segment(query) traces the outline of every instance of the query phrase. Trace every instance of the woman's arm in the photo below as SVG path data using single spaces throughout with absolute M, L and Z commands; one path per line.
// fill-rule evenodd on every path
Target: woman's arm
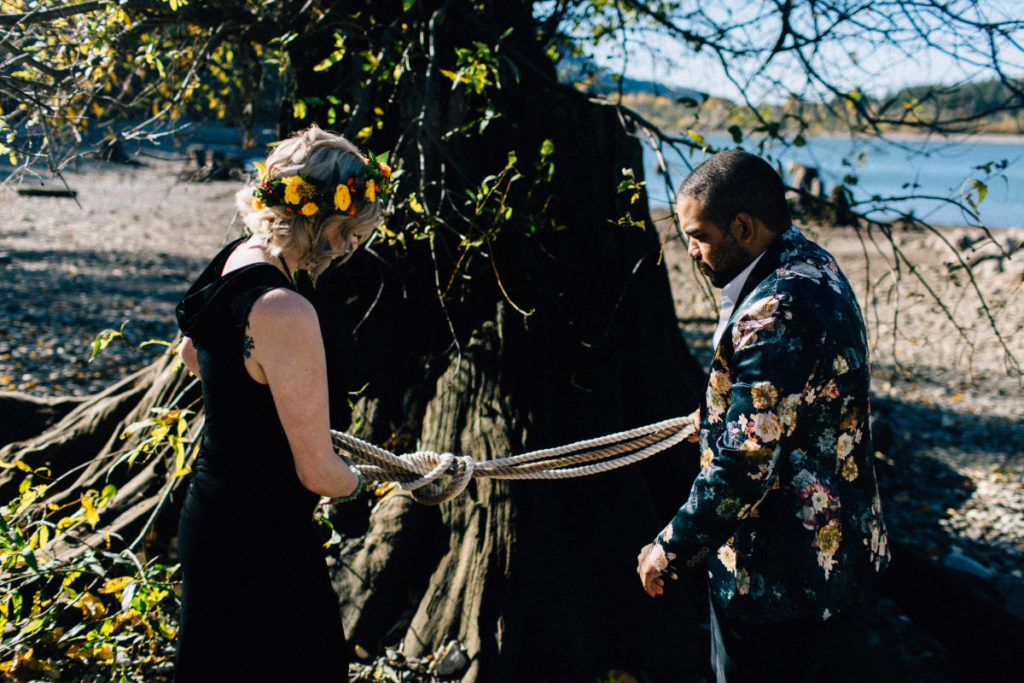
M 296 293 L 283 289 L 274 289 L 260 297 L 250 311 L 248 333 L 251 338 L 250 359 L 256 363 L 270 389 L 295 462 L 296 473 L 304 487 L 317 494 L 334 497 L 350 495 L 359 483 L 356 474 L 334 451 L 330 436 L 326 360 L 317 316 L 311 304 Z
M 179 355 L 184 364 L 191 373 L 197 377 L 200 377 L 200 372 L 197 353 L 190 337 L 185 336 L 183 342 L 180 347 Z

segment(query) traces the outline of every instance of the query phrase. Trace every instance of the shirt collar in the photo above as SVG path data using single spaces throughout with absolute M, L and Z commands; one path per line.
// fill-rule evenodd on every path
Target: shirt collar
M 713 348 L 717 349 L 718 345 L 731 317 L 737 303 L 737 299 L 742 291 L 746 281 L 757 264 L 766 252 L 762 251 L 748 266 L 723 287 L 720 293 L 720 312 L 719 321 L 713 339 Z

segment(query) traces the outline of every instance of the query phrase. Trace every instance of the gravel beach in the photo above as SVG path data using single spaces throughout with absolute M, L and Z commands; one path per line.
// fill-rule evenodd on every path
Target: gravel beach
M 891 241 L 879 232 L 808 225 L 803 232 L 833 252 L 857 291 L 867 319 L 873 356 L 873 405 L 880 480 L 892 534 L 937 559 L 995 582 L 1014 611 L 1024 616 L 1024 410 L 1019 363 L 1024 363 L 1024 229 L 996 230 L 995 241 L 969 229 L 894 230 Z M 172 340 L 177 330 L 172 309 L 192 279 L 228 237 L 237 233 L 232 200 L 238 182 L 185 183 L 177 180 L 185 161 L 146 158 L 134 166 L 84 162 L 64 176 L 78 199 L 20 195 L 12 186 L 0 186 L 0 298 L 5 322 L 0 328 L 0 388 L 43 396 L 80 396 L 94 393 L 131 370 L 148 364 L 150 357 L 117 339 L 90 362 L 92 340 L 105 329 L 121 329 L 134 345 L 149 339 Z M 717 315 L 717 296 L 702 283 L 669 221 L 658 219 L 681 329 L 696 356 L 706 362 Z M 974 284 L 959 259 L 973 265 Z

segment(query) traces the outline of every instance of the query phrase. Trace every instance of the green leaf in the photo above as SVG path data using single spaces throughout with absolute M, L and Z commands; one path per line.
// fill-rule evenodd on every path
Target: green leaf
M 733 125 L 728 128 L 728 131 L 731 135 L 734 143 L 738 144 L 742 142 L 743 138 L 743 133 L 738 125 Z
M 307 116 L 307 103 L 303 100 L 297 100 L 293 105 L 293 118 L 299 120 L 304 120 Z
M 411 9 L 415 4 L 417 0 L 402 0 L 403 11 L 407 11 Z
M 979 180 L 974 180 L 972 184 L 978 195 L 977 201 L 980 203 L 986 198 L 988 190 L 987 189 L 987 185 L 983 182 Z
M 35 554 L 28 546 L 19 553 L 24 558 L 26 563 L 35 573 L 39 573 L 39 569 Z
M 542 160 L 545 160 L 553 154 L 555 149 L 554 144 L 550 139 L 545 139 L 542 143 L 540 150 L 540 155 Z
M 115 339 L 123 336 L 121 332 L 111 329 L 106 329 L 101 331 L 93 341 L 91 347 L 92 352 L 89 360 L 91 361 Z
M 46 622 L 45 618 L 37 617 L 28 622 L 21 630 L 21 635 L 24 636 L 32 633 L 38 630 L 44 626 Z

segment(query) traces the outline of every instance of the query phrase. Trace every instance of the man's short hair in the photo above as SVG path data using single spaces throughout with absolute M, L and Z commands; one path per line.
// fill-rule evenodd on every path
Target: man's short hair
M 761 158 L 742 150 L 735 149 L 717 153 L 696 167 L 680 186 L 678 194 L 696 199 L 703 207 L 704 217 L 725 231 L 738 213 L 742 212 L 760 220 L 773 233 L 783 233 L 789 226 L 791 220 L 782 179 L 773 167 Z

